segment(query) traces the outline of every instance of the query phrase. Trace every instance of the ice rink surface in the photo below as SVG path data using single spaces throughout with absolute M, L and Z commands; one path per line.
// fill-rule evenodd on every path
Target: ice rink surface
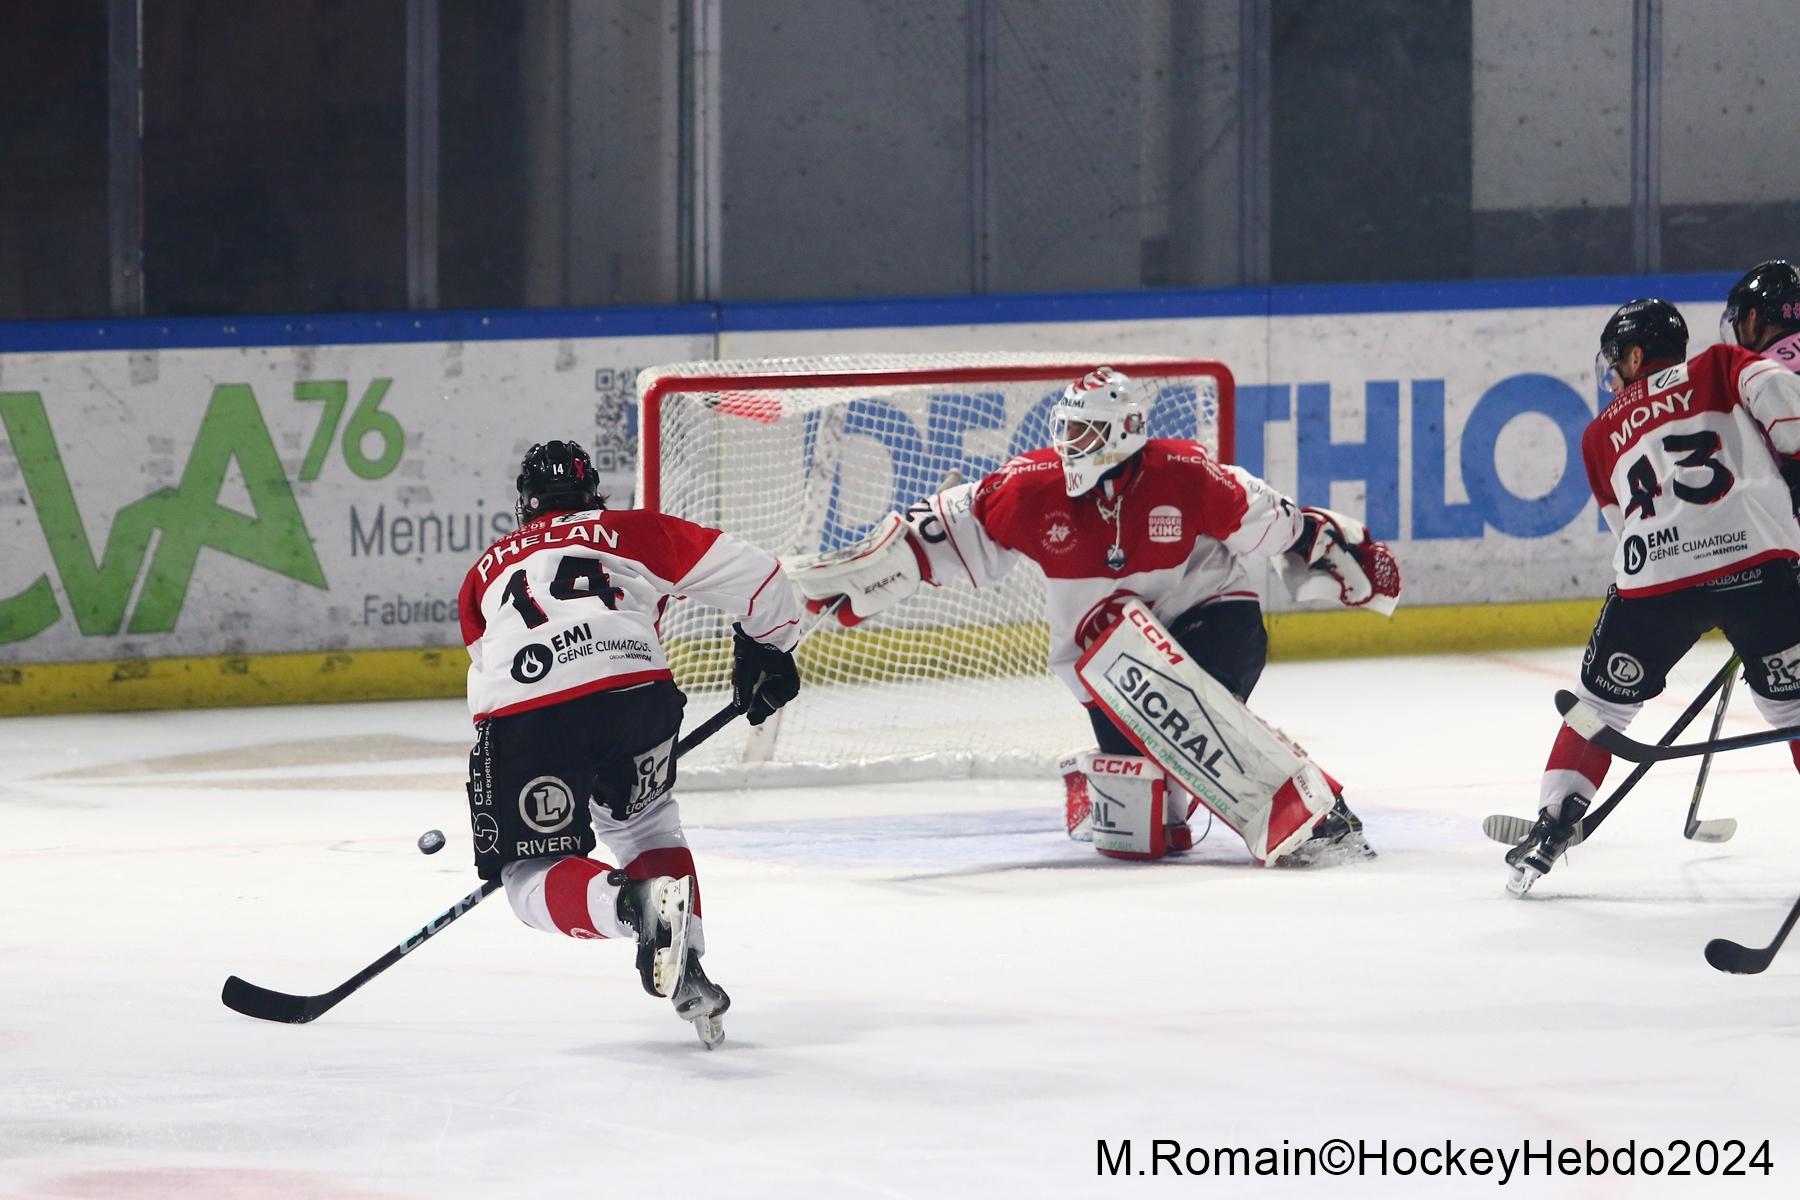
M 1800 948 L 1756 978 L 1719 975 L 1700 956 L 1711 936 L 1764 945 L 1800 887 L 1800 782 L 1780 746 L 1718 760 L 1702 814 L 1741 821 L 1735 840 L 1713 847 L 1681 838 L 1692 766 L 1666 764 L 1523 902 L 1504 895 L 1501 853 L 1477 828 L 1488 812 L 1530 813 L 1556 719 L 1549 696 L 1572 677 L 1580 651 L 1273 665 L 1255 702 L 1346 784 L 1380 859 L 1317 873 L 1258 869 L 1222 828 L 1185 859 L 1142 865 L 1104 861 L 1061 833 L 1057 781 L 974 781 L 690 794 L 682 801 L 706 899 L 709 972 L 733 993 L 726 1045 L 708 1054 L 665 1004 L 641 993 L 625 946 L 533 933 L 496 897 L 313 1025 L 286 1027 L 238 1017 L 217 1000 L 227 974 L 297 993 L 330 989 L 473 886 L 461 785 L 469 727 L 455 701 L 10 720 L 0 732 L 0 1197 L 759 1197 L 1491 1195 L 1500 1176 L 1294 1178 L 1140 1177 L 1159 1138 L 1187 1149 L 1317 1147 L 1334 1137 L 1422 1150 L 1602 1145 L 1771 1139 L 1772 1173 L 1725 1180 L 1515 1176 L 1498 1195 L 1800 1194 Z M 1706 642 L 1634 729 L 1652 741 L 1725 657 Z M 1097 1177 L 1097 1140 L 1133 1140 L 1132 1177 Z M 430 826 L 450 834 L 446 852 L 424 858 L 413 840 Z M 1726 729 L 1760 727 L 1741 688 Z

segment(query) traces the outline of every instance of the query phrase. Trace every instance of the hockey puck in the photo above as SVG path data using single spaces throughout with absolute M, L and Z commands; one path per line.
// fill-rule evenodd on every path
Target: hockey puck
M 445 835 L 439 830 L 431 829 L 420 835 L 417 841 L 419 851 L 428 855 L 433 854 L 444 848 L 446 841 Z

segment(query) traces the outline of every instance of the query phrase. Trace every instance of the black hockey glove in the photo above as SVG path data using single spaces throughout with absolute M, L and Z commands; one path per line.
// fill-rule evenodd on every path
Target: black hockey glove
M 745 711 L 750 725 L 760 725 L 778 709 L 796 697 L 800 689 L 799 675 L 792 653 L 756 641 L 745 634 L 740 625 L 734 624 L 734 661 L 732 677 L 733 700 L 737 707 Z

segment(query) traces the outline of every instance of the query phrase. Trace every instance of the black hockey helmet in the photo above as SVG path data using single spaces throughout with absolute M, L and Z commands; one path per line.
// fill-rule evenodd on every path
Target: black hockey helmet
M 546 513 L 578 511 L 604 507 L 597 491 L 597 479 L 591 462 L 583 448 L 574 441 L 550 441 L 532 445 L 523 458 L 516 482 L 518 497 L 516 510 L 520 524 Z
M 1596 378 L 1602 390 L 1609 393 L 1623 386 L 1625 381 L 1618 377 L 1615 365 L 1631 345 L 1642 347 L 1647 364 L 1685 361 L 1688 333 L 1685 321 L 1674 305 L 1663 299 L 1645 298 L 1628 302 L 1615 311 L 1603 329 L 1596 361 Z
M 1739 344 L 1735 326 L 1749 313 L 1755 312 L 1765 325 L 1785 330 L 1800 329 L 1800 270 L 1786 260 L 1776 259 L 1758 264 L 1737 281 L 1728 294 L 1720 325 L 1720 339 L 1727 344 Z

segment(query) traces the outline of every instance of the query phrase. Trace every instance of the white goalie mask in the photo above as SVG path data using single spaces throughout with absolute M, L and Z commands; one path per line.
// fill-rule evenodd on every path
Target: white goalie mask
M 1101 367 L 1069 385 L 1052 412 L 1052 443 L 1061 460 L 1068 496 L 1079 496 L 1092 489 L 1102 476 L 1140 451 L 1147 442 L 1147 407 L 1139 397 L 1138 386 L 1130 378 L 1108 367 Z

